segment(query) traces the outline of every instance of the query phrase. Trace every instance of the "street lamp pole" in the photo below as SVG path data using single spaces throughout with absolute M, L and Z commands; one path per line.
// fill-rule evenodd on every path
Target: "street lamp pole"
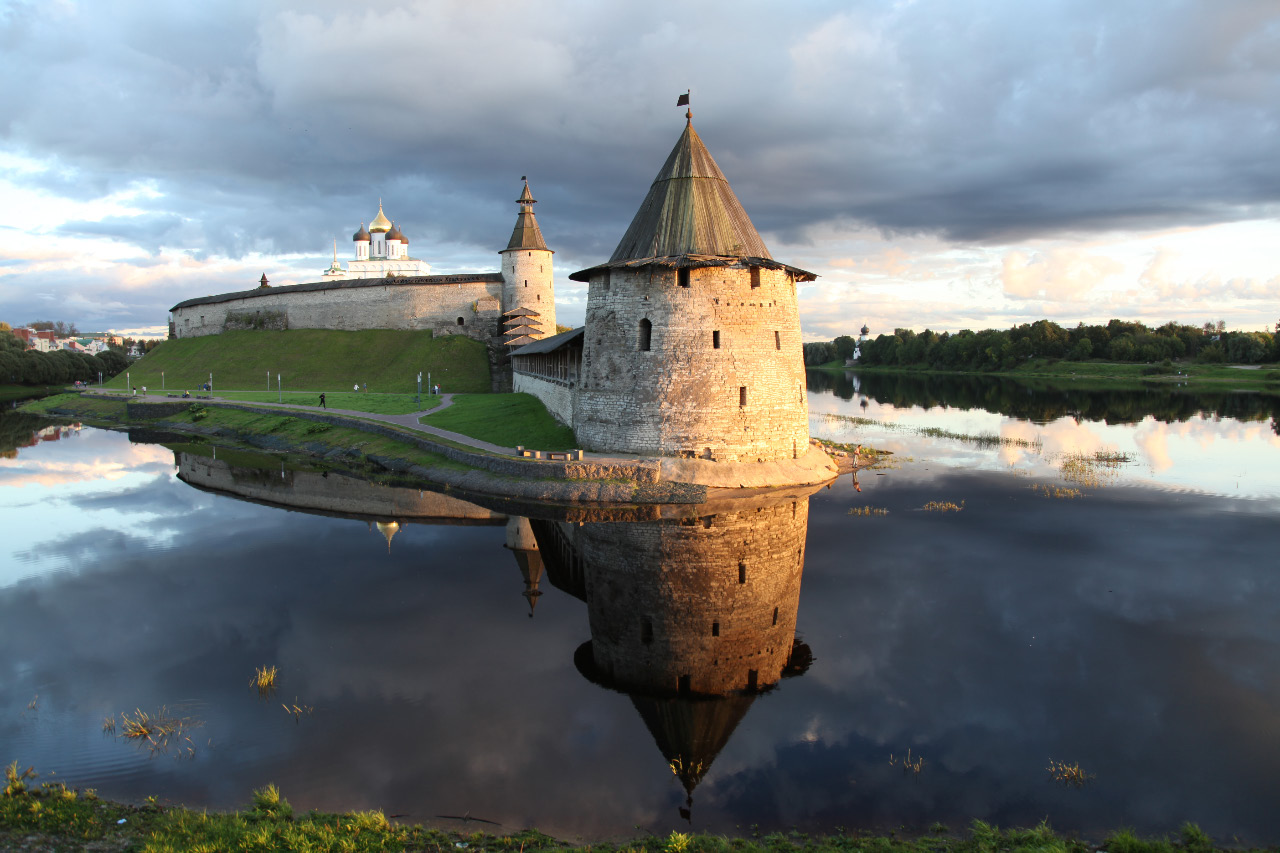
M 278 402 L 282 402 L 282 393 L 281 374 L 279 373 L 277 374 L 278 396 Z M 268 387 L 269 385 L 269 371 L 268 373 Z

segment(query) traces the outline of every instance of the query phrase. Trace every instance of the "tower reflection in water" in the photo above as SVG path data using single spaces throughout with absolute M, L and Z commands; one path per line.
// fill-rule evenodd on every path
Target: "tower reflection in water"
M 550 582 L 587 603 L 591 639 L 576 649 L 575 665 L 588 680 L 628 695 L 687 795 L 680 815 L 690 819 L 694 791 L 758 696 L 788 677 L 805 673 L 813 658 L 810 649 L 795 636 L 807 527 L 808 497 L 771 502 L 735 503 L 728 509 L 677 519 L 603 523 L 533 522 Z
M 277 469 L 275 459 L 260 467 L 232 466 L 214 456 L 178 451 L 174 455 L 181 479 L 196 488 L 296 511 L 365 520 L 391 550 L 392 539 L 405 523 L 436 525 L 505 525 L 505 543 L 519 567 L 530 618 L 535 614 L 543 579 L 587 604 L 590 638 L 575 650 L 574 665 L 590 681 L 628 696 L 687 795 L 680 815 L 690 819 L 694 791 L 758 697 L 787 677 L 804 674 L 813 659 L 810 649 L 795 636 L 808 520 L 808 493 L 688 506 L 599 509 L 525 505 L 517 515 L 501 502 L 476 497 L 476 503 L 428 491 L 377 484 L 338 474 Z

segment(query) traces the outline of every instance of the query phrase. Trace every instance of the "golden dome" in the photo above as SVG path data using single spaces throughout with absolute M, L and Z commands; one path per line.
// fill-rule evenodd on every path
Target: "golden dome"
M 383 212 L 381 201 L 380 200 L 378 213 L 374 220 L 370 223 L 369 232 L 388 232 L 392 227 L 392 222 L 387 218 Z
M 400 529 L 400 525 L 394 521 L 389 522 L 377 522 L 376 526 L 378 530 L 386 538 L 387 547 L 389 552 L 392 539 L 396 532 Z

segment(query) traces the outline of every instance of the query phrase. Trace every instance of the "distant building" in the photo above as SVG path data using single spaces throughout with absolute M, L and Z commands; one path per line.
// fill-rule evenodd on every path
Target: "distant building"
M 335 245 L 333 265 L 314 283 L 266 287 L 186 300 L 170 308 L 173 337 L 183 338 L 239 329 L 291 329 L 308 328 L 350 330 L 379 329 L 431 330 L 435 335 L 460 334 L 481 340 L 497 351 L 554 334 L 556 321 L 552 258 L 532 211 L 533 199 L 526 180 L 519 200 L 520 210 L 508 247 L 500 251 L 501 268 L 490 272 L 431 276 L 429 264 L 408 255 L 408 238 L 385 215 L 380 202 L 377 216 L 366 230 L 363 224 L 353 237 L 355 256 L 344 269 L 337 259 Z
M 353 236 L 355 256 L 344 270 L 336 257 L 336 242 L 334 261 L 322 274 L 323 280 L 370 278 L 385 278 L 389 276 L 429 276 L 431 268 L 429 264 L 408 255 L 408 238 L 385 216 L 380 200 L 377 214 L 366 230 L 364 222 Z

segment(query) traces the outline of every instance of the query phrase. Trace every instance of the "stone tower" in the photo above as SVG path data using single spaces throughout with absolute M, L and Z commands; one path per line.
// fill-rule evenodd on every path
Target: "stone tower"
M 759 694 L 807 668 L 812 652 L 795 638 L 807 531 L 808 497 L 786 501 L 758 503 L 695 518 L 582 525 L 570 531 L 583 569 L 583 596 L 588 606 L 591 639 L 575 652 L 575 665 L 591 681 L 628 694 L 689 798 Z
M 730 461 L 769 461 L 798 458 L 809 452 L 808 418 L 796 282 L 814 280 L 812 273 L 775 262 L 690 120 L 609 262 L 569 276 L 589 283 L 581 377 L 573 427 L 580 443 L 590 449 Z
M 534 340 L 556 334 L 556 317 L 552 265 L 552 251 L 548 249 L 533 212 L 535 202 L 526 180 L 519 200 L 520 210 L 508 247 L 500 252 L 502 259 L 503 292 L 502 303 L 504 332 L 510 332 L 511 342 L 527 343 L 523 338 Z

